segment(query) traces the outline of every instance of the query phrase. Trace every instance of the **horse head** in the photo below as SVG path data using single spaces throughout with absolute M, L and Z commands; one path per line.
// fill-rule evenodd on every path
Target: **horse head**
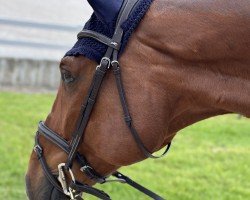
M 217 5 L 211 4 L 207 1 L 191 3 L 173 1 L 169 2 L 159 0 L 154 2 L 132 36 L 119 60 L 122 80 L 125 89 L 130 115 L 141 140 L 149 152 L 155 152 L 170 142 L 178 131 L 187 126 L 203 119 L 216 115 L 235 112 L 250 117 L 250 67 L 249 52 L 250 36 L 248 27 L 250 21 L 233 12 L 227 0 L 221 4 L 220 15 L 216 14 Z M 120 102 L 119 95 L 112 66 L 107 71 L 102 83 L 82 139 L 78 148 L 78 152 L 85 157 L 90 166 L 99 174 L 104 177 L 108 176 L 122 166 L 126 166 L 146 159 L 145 155 L 137 143 L 123 119 L 124 111 Z M 100 67 L 99 63 L 84 56 L 67 56 L 62 59 L 59 68 L 61 75 L 61 81 L 53 107 L 45 122 L 46 126 L 61 136 L 65 141 L 70 143 L 82 112 L 85 108 L 83 101 L 92 85 L 93 76 Z M 31 200 L 56 199 L 68 199 L 53 186 L 44 175 L 44 171 L 37 158 L 37 154 L 33 152 L 30 159 L 28 172 L 26 178 L 28 196 Z M 69 155 L 43 135 L 39 135 L 39 142 L 43 149 L 42 153 L 52 174 L 58 176 L 58 164 L 67 162 Z M 79 163 L 74 159 L 71 168 L 73 173 L 77 180 L 89 186 L 93 185 L 97 182 L 80 171 Z M 96 13 L 100 18 L 107 15 L 98 9 L 96 2 L 103 4 L 103 0 L 93 0 L 89 3 L 94 7 Z M 234 5 L 238 13 L 244 13 L 249 2 L 241 0 L 242 4 Z M 70 179 L 70 174 L 66 173 L 66 179 Z M 105 9 L 109 10 L 109 5 L 105 5 Z M 248 25 L 240 26 L 246 22 Z M 230 47 L 227 45 L 230 40 Z

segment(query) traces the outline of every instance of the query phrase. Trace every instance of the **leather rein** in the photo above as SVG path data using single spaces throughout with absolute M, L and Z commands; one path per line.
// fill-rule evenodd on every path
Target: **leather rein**
M 44 122 L 39 122 L 38 130 L 35 137 L 35 145 L 34 150 L 36 153 L 45 175 L 49 182 L 59 191 L 65 194 L 71 199 L 82 199 L 81 194 L 86 193 L 90 194 L 104 200 L 108 200 L 111 199 L 107 193 L 83 183 L 79 183 L 75 178 L 71 168 L 75 159 L 79 163 L 81 171 L 90 179 L 98 183 L 117 182 L 126 183 L 136 189 L 153 199 L 159 200 L 163 200 L 163 198 L 132 180 L 119 172 L 116 172 L 111 175 L 115 177 L 115 179 L 110 179 L 99 174 L 89 165 L 85 157 L 78 152 L 78 148 L 83 138 L 85 130 L 98 95 L 99 90 L 106 73 L 109 69 L 113 70 L 120 99 L 124 114 L 124 120 L 139 148 L 147 158 L 158 158 L 164 156 L 168 151 L 171 145 L 171 142 L 167 145 L 166 149 L 162 155 L 158 157 L 151 154 L 151 153 L 143 143 L 141 139 L 133 125 L 132 119 L 127 105 L 124 88 L 122 83 L 120 65 L 118 61 L 118 54 L 121 44 L 123 33 L 121 26 L 127 19 L 129 15 L 139 0 L 124 0 L 122 7 L 119 13 L 114 34 L 112 38 L 109 38 L 99 33 L 83 29 L 78 35 L 78 39 L 89 37 L 95 39 L 108 46 L 107 50 L 99 65 L 96 68 L 90 88 L 81 108 L 80 114 L 75 131 L 73 134 L 71 142 L 69 143 L 63 138 L 44 124 Z M 58 179 L 52 173 L 43 155 L 43 150 L 39 142 L 39 136 L 41 135 L 45 137 L 45 138 L 53 143 L 63 150 L 68 155 L 67 162 L 58 165 Z M 66 180 L 66 173 L 71 176 L 71 182 L 68 184 Z

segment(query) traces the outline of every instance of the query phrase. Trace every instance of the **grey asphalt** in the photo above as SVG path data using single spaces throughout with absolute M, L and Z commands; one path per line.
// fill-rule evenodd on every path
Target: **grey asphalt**
M 92 10 L 86 0 L 45 0 L 41 1 L 27 0 L 0 0 L 0 57 L 12 57 L 36 59 L 59 60 L 64 54 L 76 41 L 76 36 L 92 13 Z

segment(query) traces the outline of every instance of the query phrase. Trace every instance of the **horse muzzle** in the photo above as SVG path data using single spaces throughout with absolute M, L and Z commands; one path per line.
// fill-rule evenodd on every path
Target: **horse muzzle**
M 39 183 L 33 183 L 31 178 L 30 178 L 27 174 L 25 179 L 26 181 L 26 192 L 29 199 L 30 200 L 69 200 L 70 198 L 59 191 L 44 177 L 39 180 Z

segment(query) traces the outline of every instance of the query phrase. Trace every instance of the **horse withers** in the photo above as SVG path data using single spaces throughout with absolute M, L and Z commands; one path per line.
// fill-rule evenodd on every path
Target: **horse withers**
M 198 121 L 214 116 L 229 113 L 238 113 L 250 118 L 250 1 L 243 0 L 186 1 L 155 0 L 132 36 L 119 60 L 121 67 L 123 84 L 125 89 L 128 107 L 136 129 L 146 148 L 151 152 L 155 152 L 170 142 L 178 131 Z M 86 159 L 92 168 L 103 176 L 108 176 L 122 166 L 126 166 L 140 161 L 146 158 L 131 134 L 123 119 L 123 109 L 120 103 L 119 94 L 116 85 L 116 80 L 111 67 L 107 71 L 85 130 L 84 138 L 77 149 Z M 91 86 L 93 76 L 96 71 L 97 62 L 82 56 L 69 56 L 62 59 L 60 66 L 62 78 L 53 107 L 45 122 L 46 126 L 58 134 L 66 141 L 71 141 L 81 110 L 83 99 L 88 95 L 88 91 Z M 31 156 L 26 179 L 28 195 L 30 199 L 68 199 L 68 197 L 57 191 L 44 174 L 43 169 L 38 160 L 35 151 Z M 46 137 L 40 136 L 39 142 L 43 148 L 43 154 L 51 172 L 57 175 L 59 164 L 67 161 L 68 155 Z M 88 185 L 93 185 L 97 183 L 81 172 L 78 164 L 75 160 L 72 166 L 72 171 L 77 180 Z

